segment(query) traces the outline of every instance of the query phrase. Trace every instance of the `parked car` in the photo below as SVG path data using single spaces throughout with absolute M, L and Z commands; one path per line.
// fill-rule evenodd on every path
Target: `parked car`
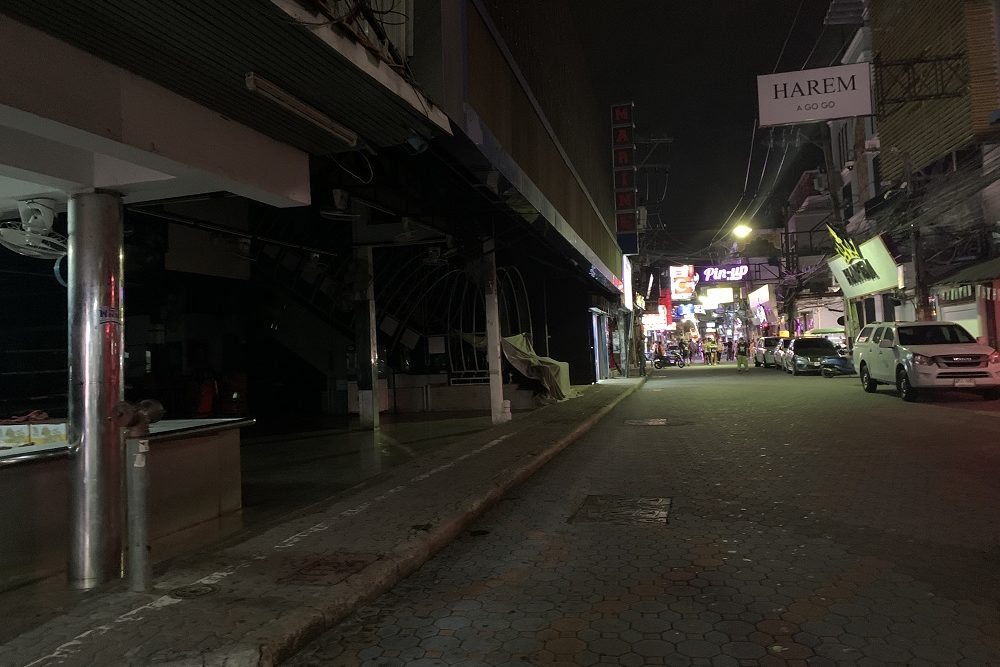
M 791 338 L 778 338 L 779 342 L 774 348 L 772 352 L 773 364 L 776 369 L 781 370 L 785 370 L 783 359 L 791 341 Z
M 843 327 L 829 327 L 827 328 L 815 328 L 808 331 L 804 332 L 803 336 L 814 336 L 826 338 L 830 340 L 839 348 L 847 348 L 847 336 Z
M 781 340 L 779 337 L 763 337 L 758 340 L 754 352 L 754 365 L 757 367 L 763 366 L 768 368 L 775 365 L 774 350 Z
M 1000 352 L 979 343 L 963 326 L 950 322 L 887 322 L 869 324 L 859 333 L 853 352 L 854 365 L 858 370 L 864 391 L 871 393 L 876 392 L 880 384 L 894 385 L 904 401 L 914 401 L 924 391 L 941 390 L 976 391 L 988 400 L 1000 399 Z
M 796 376 L 805 373 L 821 373 L 822 363 L 825 358 L 837 355 L 837 347 L 832 341 L 821 337 L 798 337 L 791 340 L 787 349 L 782 357 L 782 361 L 786 371 Z

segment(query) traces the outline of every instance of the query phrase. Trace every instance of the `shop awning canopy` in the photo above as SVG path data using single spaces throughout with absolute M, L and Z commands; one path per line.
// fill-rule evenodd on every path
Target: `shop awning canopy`
M 365 143 L 378 147 L 400 145 L 415 137 L 433 138 L 452 134 L 448 118 L 400 73 L 349 38 L 342 39 L 343 53 L 328 42 L 338 33 L 333 23 L 302 8 L 313 3 L 297 3 L 284 0 L 172 0 L 168 2 L 132 2 L 117 0 L 49 0 L 0 0 L 0 12 L 143 77 L 240 123 L 312 154 L 338 153 L 353 149 L 345 139 L 323 128 L 329 123 L 312 115 L 317 111 L 361 136 Z M 251 72 L 273 83 L 282 102 L 248 90 L 246 75 Z
M 1000 277 L 1000 257 L 989 260 L 966 267 L 951 275 L 936 282 L 937 286 L 959 285 L 964 284 L 971 284 L 989 281 Z

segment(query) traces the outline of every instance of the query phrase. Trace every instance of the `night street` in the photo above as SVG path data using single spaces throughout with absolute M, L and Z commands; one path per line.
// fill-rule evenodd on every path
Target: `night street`
M 710 368 L 699 365 L 657 371 L 643 387 L 474 525 L 466 534 L 404 582 L 316 641 L 290 662 L 295 665 L 526 665 L 530 664 L 805 665 L 846 664 L 979 665 L 1000 663 L 1000 576 L 996 568 L 998 527 L 995 509 L 1000 501 L 1000 445 L 996 438 L 998 406 L 974 396 L 949 396 L 907 405 L 885 386 L 875 396 L 863 392 L 856 377 L 796 377 L 761 367 L 739 376 L 732 363 Z
M 486 667 L 593 666 L 1000 666 L 1000 0 L 756 0 L 683 3 L 642 0 L 52 0 L 0 0 L 0 313 L 0 592 L 0 667 Z

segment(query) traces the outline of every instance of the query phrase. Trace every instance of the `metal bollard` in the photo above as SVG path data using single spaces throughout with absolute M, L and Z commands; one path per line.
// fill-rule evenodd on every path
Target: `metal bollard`
M 135 405 L 123 401 L 114 407 L 112 418 L 119 427 L 128 429 L 126 441 L 126 500 L 127 546 L 126 569 L 132 592 L 142 592 L 149 590 L 151 583 L 150 551 L 148 533 L 148 473 L 146 465 L 149 448 L 149 425 L 161 420 L 165 410 L 158 401 L 147 399 Z
M 149 590 L 151 582 L 151 570 L 148 533 L 148 516 L 147 507 L 148 487 L 147 454 L 149 450 L 149 440 L 144 438 L 131 438 L 126 438 L 126 456 L 127 528 L 127 570 L 130 590 L 134 592 L 144 592 Z

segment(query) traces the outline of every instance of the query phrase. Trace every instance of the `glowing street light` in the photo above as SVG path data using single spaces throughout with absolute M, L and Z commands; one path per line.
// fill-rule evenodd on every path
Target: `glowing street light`
M 733 234 L 738 238 L 742 239 L 747 237 L 754 230 L 749 226 L 740 222 L 733 230 Z

